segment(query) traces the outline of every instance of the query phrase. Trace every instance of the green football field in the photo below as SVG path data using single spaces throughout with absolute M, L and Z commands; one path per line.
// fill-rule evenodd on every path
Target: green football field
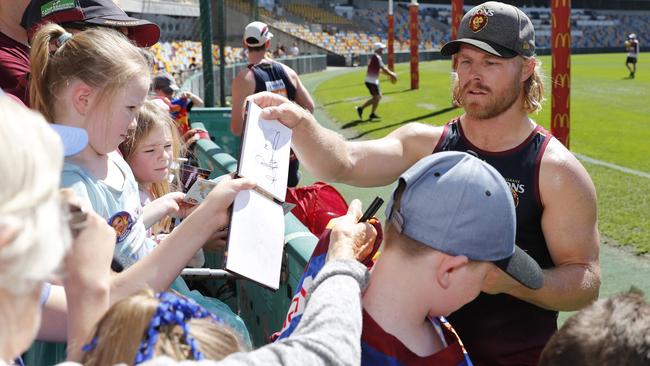
M 636 253 L 649 253 L 650 249 L 650 142 L 650 72 L 644 73 L 643 61 L 649 54 L 641 54 L 637 77 L 633 80 L 627 79 L 628 73 L 624 65 L 624 54 L 578 55 L 572 56 L 571 123 L 571 151 L 592 159 L 582 162 L 591 175 L 597 189 L 599 202 L 599 227 L 608 242 L 626 247 Z M 328 118 L 343 135 L 352 140 L 378 138 L 407 123 L 417 121 L 440 126 L 463 111 L 451 107 L 450 90 L 450 61 L 433 61 L 420 64 L 420 90 L 410 91 L 409 64 L 400 64 L 396 67 L 399 79 L 396 84 L 390 84 L 385 77 L 381 85 L 384 96 L 377 112 L 381 119 L 377 121 L 359 120 L 353 107 L 368 99 L 368 93 L 363 83 L 366 69 L 358 68 L 348 72 L 342 71 L 318 83 L 313 93 L 319 107 L 316 114 Z M 546 128 L 550 128 L 550 57 L 542 57 L 547 100 L 541 113 L 531 116 Z M 633 171 L 628 174 L 620 169 Z

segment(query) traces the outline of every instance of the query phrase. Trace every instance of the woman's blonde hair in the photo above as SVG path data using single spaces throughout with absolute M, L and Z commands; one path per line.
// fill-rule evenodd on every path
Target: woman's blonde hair
M 126 161 L 130 164 L 133 156 L 143 141 L 151 132 L 156 127 L 166 128 L 170 131 L 172 140 L 172 152 L 170 172 L 178 177 L 178 169 L 175 163 L 178 158 L 184 153 L 185 148 L 183 144 L 177 127 L 169 112 L 151 100 L 147 100 L 142 105 L 137 116 L 137 128 L 131 132 L 125 141 L 120 144 L 119 149 Z M 154 198 L 158 198 L 170 192 L 170 185 L 168 181 L 151 184 L 150 192 Z M 169 232 L 171 225 L 171 217 L 167 216 L 159 221 L 154 228 L 154 232 Z
M 134 78 L 146 76 L 150 72 L 146 61 L 139 49 L 123 35 L 115 30 L 104 28 L 88 29 L 71 36 L 59 25 L 50 23 L 41 27 L 34 36 L 30 54 L 31 67 L 30 82 L 30 99 L 31 107 L 41 112 L 49 122 L 53 122 L 56 106 L 60 103 L 59 98 L 62 88 L 74 80 L 80 80 L 91 87 L 101 89 L 97 100 L 110 101 L 117 91 L 123 88 Z
M 84 366 L 92 366 L 113 365 L 123 363 L 129 365 L 133 365 L 141 343 L 145 339 L 152 318 L 156 313 L 160 301 L 151 290 L 146 290 L 120 301 L 113 305 L 98 323 L 93 338 L 93 348 L 84 354 L 83 362 Z M 206 359 L 213 360 L 220 360 L 232 353 L 244 350 L 236 334 L 224 325 L 216 322 L 210 318 L 194 318 L 189 321 L 189 335 L 194 339 L 196 346 Z M 164 325 L 159 328 L 158 339 L 154 351 L 154 356 L 166 356 L 178 361 L 194 359 L 188 343 L 178 325 Z
M 13 227 L 18 229 L 16 236 L 5 246 L 0 247 L 0 287 L 10 292 L 23 294 L 34 291 L 42 282 L 50 278 L 59 267 L 70 244 L 71 238 L 65 217 L 59 191 L 59 184 L 63 161 L 63 148 L 60 140 L 41 115 L 20 105 L 6 96 L 0 96 L 0 139 L 3 145 L 3 151 L 0 155 L 0 175 L 2 179 L 0 194 L 0 231 Z
M 533 74 L 525 81 L 523 86 L 524 100 L 524 110 L 528 113 L 538 113 L 542 108 L 542 104 L 545 100 L 544 96 L 543 75 L 541 61 L 534 56 L 530 57 L 518 56 L 525 62 L 534 61 L 536 64 Z M 462 101 L 460 97 L 461 90 L 459 81 L 456 72 L 452 72 L 452 96 L 453 100 L 457 105 L 462 106 Z M 455 64 L 455 56 L 454 58 L 454 66 Z

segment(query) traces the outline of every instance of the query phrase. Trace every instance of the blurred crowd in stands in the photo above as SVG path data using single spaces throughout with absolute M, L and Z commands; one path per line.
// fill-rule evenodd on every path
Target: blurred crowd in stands
M 259 7 L 259 17 L 273 27 L 323 49 L 344 56 L 372 53 L 372 45 L 377 42 L 387 43 L 388 15 L 387 7 L 359 9 L 350 7 L 349 11 L 325 10 L 314 5 L 291 3 L 282 7 L 276 4 Z M 629 33 L 637 33 L 642 45 L 650 43 L 650 15 L 637 12 L 632 13 L 623 11 L 609 12 L 573 9 L 571 18 L 572 48 L 597 48 L 620 47 L 623 52 L 623 43 Z M 156 44 L 152 49 L 156 58 L 156 71 L 164 71 L 177 77 L 181 82 L 192 74 L 193 70 L 202 67 L 201 47 L 199 41 L 175 40 Z M 450 40 L 451 5 L 421 4 L 419 11 L 419 30 L 420 50 L 437 50 L 441 44 Z M 551 48 L 551 14 L 549 8 L 527 8 L 522 10 L 529 15 L 536 29 L 536 43 L 538 49 Z M 399 3 L 394 9 L 395 21 L 395 37 L 394 48 L 396 52 L 409 52 L 409 16 L 406 4 Z M 245 62 L 246 56 L 242 47 L 225 46 L 226 64 Z M 243 14 L 252 14 L 250 2 L 243 0 L 226 0 L 226 6 Z M 298 56 L 293 52 L 289 52 L 289 45 L 276 44 L 272 55 L 277 58 Z M 218 65 L 220 57 L 217 45 L 213 45 L 213 61 Z

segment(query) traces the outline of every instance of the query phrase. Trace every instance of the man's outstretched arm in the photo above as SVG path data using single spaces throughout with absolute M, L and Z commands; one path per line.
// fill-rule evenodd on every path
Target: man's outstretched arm
M 390 184 L 403 172 L 420 159 L 432 152 L 442 132 L 442 128 L 416 123 L 410 123 L 394 131 L 384 138 L 364 141 L 347 141 L 339 134 L 321 126 L 310 113 L 279 95 L 266 92 L 256 94 L 248 98 L 264 109 L 263 117 L 267 119 L 277 119 L 293 130 L 292 144 L 302 164 L 317 178 L 329 181 L 338 181 L 357 186 L 378 186 Z

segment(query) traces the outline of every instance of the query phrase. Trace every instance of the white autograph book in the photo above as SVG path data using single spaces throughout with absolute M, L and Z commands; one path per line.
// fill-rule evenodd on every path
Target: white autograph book
M 286 195 L 291 137 L 291 130 L 276 120 L 271 121 L 260 119 L 261 108 L 253 103 L 248 103 L 246 107 L 246 115 L 237 175 L 251 179 L 257 183 L 256 189 L 239 192 L 236 196 L 233 203 L 226 256 L 225 269 L 274 290 L 279 288 L 285 233 L 283 203 Z
M 238 176 L 251 179 L 257 183 L 258 188 L 269 194 L 279 201 L 285 201 L 292 131 L 277 120 L 265 120 L 260 118 L 262 109 L 253 103 L 248 103 L 242 140 L 241 154 L 238 165 Z

